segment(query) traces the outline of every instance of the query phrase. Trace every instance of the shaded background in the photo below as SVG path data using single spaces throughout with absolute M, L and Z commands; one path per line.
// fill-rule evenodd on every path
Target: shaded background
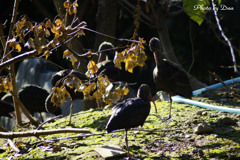
M 201 81 L 207 84 L 213 83 L 212 79 L 209 76 L 208 71 L 216 72 L 223 80 L 229 79 L 235 75 L 232 68 L 226 68 L 226 66 L 232 66 L 232 62 L 229 47 L 224 43 L 222 37 L 220 40 L 217 36 L 221 37 L 219 31 L 215 28 L 213 28 L 211 22 L 215 24 L 215 20 L 211 11 L 205 16 L 209 21 L 204 21 L 201 26 L 190 20 L 188 16 L 185 13 L 169 20 L 168 26 L 170 38 L 176 55 L 182 65 L 187 71 L 191 65 L 192 61 L 192 47 L 194 47 L 194 63 L 190 71 L 191 74 Z M 239 63 L 239 57 L 240 43 L 239 39 L 240 35 L 240 23 L 239 19 L 240 15 L 240 2 L 223 0 L 222 3 L 228 6 L 234 7 L 234 11 L 219 11 L 218 14 L 222 26 L 225 33 L 231 41 L 233 46 L 235 47 L 235 53 L 238 65 Z M 40 22 L 47 18 L 54 20 L 57 14 L 57 12 L 53 1 L 45 0 L 25 0 L 20 2 L 18 18 L 25 15 L 32 21 Z M 116 9 L 112 11 L 116 14 L 117 21 L 116 25 L 108 25 L 109 30 L 113 30 L 116 38 L 131 38 L 135 27 L 133 23 L 134 19 L 133 15 L 128 12 L 120 3 L 116 3 Z M 90 0 L 83 0 L 79 1 L 78 13 L 80 21 L 87 21 L 87 27 L 96 30 L 100 20 L 106 20 L 110 17 L 104 17 L 101 19 L 97 14 L 100 8 L 99 4 L 105 1 Z M 100 41 L 109 40 L 107 37 L 100 36 L 90 32 L 85 31 L 86 35 L 77 40 L 79 45 L 77 45 L 80 49 L 75 51 L 83 54 L 88 48 L 96 51 Z M 7 35 L 13 6 L 13 1 L 11 1 L 6 4 L 1 0 L 0 3 L 0 22 L 2 24 L 8 20 L 4 29 L 5 35 Z M 148 42 L 153 36 L 157 36 L 157 30 L 143 23 L 140 23 L 139 36 L 143 38 Z M 62 54 L 63 50 L 60 48 L 48 59 L 68 69 L 71 65 L 68 61 L 62 58 Z M 148 57 L 147 66 L 151 66 L 154 62 L 153 56 L 146 45 L 146 53 Z M 124 45 L 118 41 L 111 39 L 110 40 L 115 46 Z M 86 70 L 86 65 L 82 62 L 82 71 Z M 130 2 L 136 5 L 138 1 L 130 0 Z M 141 2 L 142 9 L 144 9 L 145 3 Z M 4 52 L 3 51 L 1 46 L 0 52 Z

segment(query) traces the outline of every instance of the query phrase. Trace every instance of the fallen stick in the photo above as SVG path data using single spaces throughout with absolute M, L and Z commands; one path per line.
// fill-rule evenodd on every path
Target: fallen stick
M 12 139 L 22 137 L 28 137 L 33 136 L 37 137 L 43 135 L 59 134 L 62 133 L 82 133 L 87 134 L 91 133 L 92 135 L 92 133 L 89 129 L 75 128 L 65 128 L 61 129 L 45 130 L 35 130 L 23 132 L 0 132 L 0 138 L 7 138 Z
M 15 145 L 11 139 L 8 139 L 8 143 L 15 152 L 19 153 L 20 151 Z
M 108 134 L 109 133 L 104 132 L 100 133 L 96 133 L 80 134 L 72 136 L 57 138 L 50 139 L 46 140 L 47 139 L 43 140 L 37 141 L 31 144 L 35 144 L 43 142 L 52 142 L 54 141 L 67 140 L 65 139 L 69 140 L 73 139 L 82 138 L 94 136 L 96 136 Z M 141 129 L 137 128 L 133 128 L 129 130 L 131 131 L 135 131 L 150 132 L 162 132 L 177 131 L 186 129 L 187 128 L 178 129 L 174 129 L 158 130 L 160 129 L 156 130 Z M 111 133 L 113 133 L 125 131 L 124 129 L 118 129 L 120 130 L 116 130 Z
M 57 115 L 59 116 L 56 116 L 52 118 L 45 121 L 38 126 L 39 127 L 35 129 L 38 130 L 45 124 L 49 122 L 51 122 L 58 118 L 62 117 L 62 115 Z

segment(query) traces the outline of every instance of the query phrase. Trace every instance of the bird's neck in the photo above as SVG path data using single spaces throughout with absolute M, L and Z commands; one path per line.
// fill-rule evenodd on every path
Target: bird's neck
M 163 63 L 163 59 L 165 58 L 163 54 L 162 56 L 162 54 L 158 52 L 154 52 L 154 58 L 157 66 L 161 66 Z

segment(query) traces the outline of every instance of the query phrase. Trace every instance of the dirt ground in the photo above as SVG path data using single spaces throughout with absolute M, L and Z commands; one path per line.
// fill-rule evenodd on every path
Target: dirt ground
M 240 114 L 234 113 L 228 113 L 207 109 L 185 104 L 173 103 L 172 116 L 171 120 L 165 120 L 169 112 L 168 102 L 157 102 L 158 114 L 152 108 L 151 112 L 142 128 L 138 129 L 141 131 L 132 130 L 128 132 L 130 157 L 121 157 L 116 159 L 180 159 L 184 160 L 189 159 L 240 159 Z M 111 113 L 111 109 L 104 109 L 103 111 L 91 110 L 74 114 L 72 120 L 73 126 L 65 126 L 68 122 L 68 117 L 59 119 L 53 122 L 44 125 L 42 129 L 50 129 L 75 127 L 78 128 L 88 128 L 94 133 L 93 135 L 79 138 L 71 138 L 70 136 L 79 135 L 72 133 L 49 135 L 39 137 L 15 138 L 14 142 L 21 151 L 17 154 L 12 148 L 8 146 L 5 139 L 0 139 L 1 148 L 0 158 L 4 159 L 8 158 L 13 159 L 102 159 L 95 151 L 95 148 L 107 145 L 114 144 L 118 145 L 125 150 L 124 131 L 107 134 L 104 129 Z M 210 104 L 233 108 L 240 108 L 240 100 L 239 95 L 240 85 L 239 83 L 228 89 L 224 88 L 212 89 L 192 98 L 195 100 Z M 35 127 L 27 124 L 24 129 L 19 127 L 16 131 L 31 130 Z

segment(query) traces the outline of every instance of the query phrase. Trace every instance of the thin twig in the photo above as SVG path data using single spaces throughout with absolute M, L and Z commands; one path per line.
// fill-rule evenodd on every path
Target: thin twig
M 8 39 L 7 37 L 7 42 L 11 39 L 12 39 L 13 36 L 12 33 L 16 20 L 18 11 L 19 1 L 21 0 L 15 0 L 14 3 L 12 17 L 10 26 L 9 30 Z M 5 46 L 4 51 L 3 57 L 4 57 L 4 55 L 8 53 L 9 49 L 9 44 L 8 42 Z M 3 62 L 3 58 L 2 60 L 1 62 Z
M 134 12 L 130 9 L 126 6 L 128 5 L 124 5 L 123 2 L 119 1 L 118 1 L 120 5 L 122 5 L 124 8 L 125 9 L 132 15 L 134 15 Z M 140 17 L 140 21 L 145 24 L 152 28 L 156 28 L 151 24 L 153 22 L 148 22 L 141 18 Z
M 99 54 L 93 53 L 85 53 L 80 55 L 72 49 L 69 47 L 67 47 L 69 46 L 64 43 L 61 44 L 61 45 L 70 51 L 74 56 L 75 57 L 79 60 L 80 60 L 85 57 L 92 56 L 96 56 Z
M 131 3 L 126 0 L 120 0 L 120 1 L 133 10 L 136 10 L 136 6 L 132 5 Z M 141 12 L 141 16 L 146 19 L 149 23 L 152 23 L 152 19 L 147 15 L 143 12 Z
M 109 38 L 120 41 L 125 41 L 135 43 L 142 43 L 140 41 L 127 39 L 121 38 L 117 38 L 103 33 L 93 30 L 89 28 L 83 27 L 82 29 L 95 33 Z
M 188 70 L 189 74 L 190 73 L 190 69 L 191 70 L 193 66 L 195 61 L 194 50 L 194 46 L 192 36 L 192 31 L 191 20 L 189 20 L 189 28 L 190 26 L 189 36 L 191 45 L 191 49 L 192 53 L 191 51 L 192 55 L 192 62 Z
M 227 42 L 230 49 L 231 57 L 232 55 L 232 60 L 234 68 L 234 72 L 238 72 L 238 70 L 236 66 L 237 66 L 236 60 L 232 45 L 230 41 L 226 35 L 225 34 L 223 30 L 219 21 L 219 19 L 217 15 L 216 3 L 215 5 L 214 0 L 211 0 L 213 9 L 213 11 L 215 18 L 218 28 L 221 33 L 222 36 L 226 42 Z
M 20 151 L 15 145 L 11 139 L 8 139 L 8 143 L 15 152 L 19 153 Z
M 62 115 L 58 115 L 58 116 L 53 117 L 45 121 L 38 126 L 39 127 L 35 129 L 38 130 L 45 124 L 49 122 L 51 122 L 56 119 L 62 117 Z
M 214 72 L 210 72 L 209 70 L 209 73 L 213 75 L 216 81 L 217 81 L 223 84 L 223 86 L 225 86 L 228 90 L 232 90 L 231 89 L 228 85 L 224 83 L 220 77 Z
M 212 21 L 207 20 L 207 24 L 208 23 L 210 28 L 213 32 L 215 36 L 218 40 L 218 41 L 227 46 L 228 46 L 228 44 L 225 40 L 221 39 L 221 38 L 217 32 L 214 30 L 218 27 L 216 25 L 211 22 Z M 236 53 L 237 51 L 240 55 L 240 53 L 239 49 L 235 46 L 232 46 Z

